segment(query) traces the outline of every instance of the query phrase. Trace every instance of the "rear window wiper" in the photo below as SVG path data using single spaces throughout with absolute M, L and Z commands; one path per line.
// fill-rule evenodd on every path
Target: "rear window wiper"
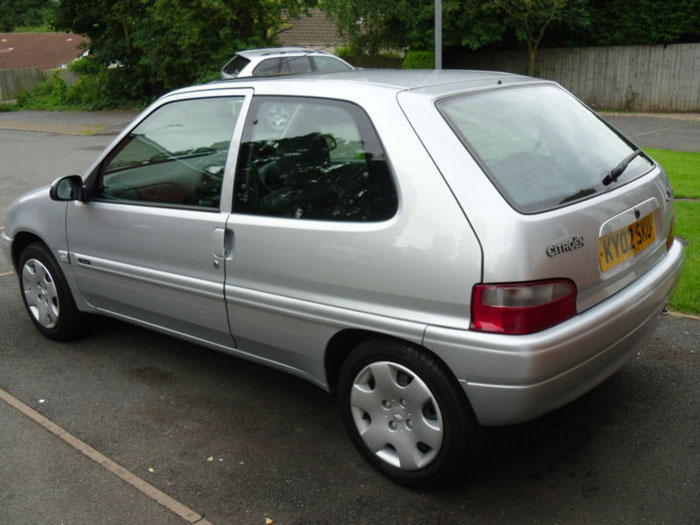
M 601 183 L 606 186 L 612 183 L 617 181 L 617 180 L 631 162 L 633 160 L 639 155 L 643 155 L 643 150 L 637 149 L 627 156 L 618 164 L 606 174 Z
M 576 193 L 566 197 L 558 203 L 563 204 L 574 201 L 582 199 L 587 196 L 594 194 L 597 191 L 593 188 L 586 189 L 582 189 L 577 192 Z

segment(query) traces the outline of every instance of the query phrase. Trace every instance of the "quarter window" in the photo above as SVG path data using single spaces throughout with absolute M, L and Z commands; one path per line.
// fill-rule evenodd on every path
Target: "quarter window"
M 235 55 L 231 60 L 224 65 L 223 70 L 226 73 L 230 75 L 236 75 L 251 61 L 239 55 Z
M 225 164 L 233 131 L 244 97 L 222 97 L 173 102 L 160 107 L 130 132 L 103 162 L 97 188 L 97 197 L 102 200 L 134 203 L 193 207 L 218 210 Z
M 333 100 L 286 97 L 254 97 L 244 133 L 235 175 L 234 212 L 238 213 L 301 219 L 348 221 L 381 221 L 392 217 L 397 209 L 397 194 L 385 155 L 375 131 L 366 114 L 357 105 Z

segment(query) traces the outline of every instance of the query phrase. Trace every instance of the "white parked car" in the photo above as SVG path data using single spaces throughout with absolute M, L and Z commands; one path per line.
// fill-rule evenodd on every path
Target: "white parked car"
M 510 424 L 532 419 L 573 400 L 611 375 L 650 338 L 679 278 L 685 249 L 673 236 L 673 193 L 663 168 L 556 83 L 489 71 L 369 71 L 264 79 L 244 78 L 178 90 L 162 97 L 135 119 L 81 176 L 67 176 L 22 197 L 11 206 L 0 241 L 15 268 L 29 317 L 43 334 L 59 341 L 80 335 L 84 314 L 105 314 L 291 373 L 338 394 L 344 422 L 357 448 L 374 467 L 397 482 L 420 488 L 456 478 L 480 451 L 482 426 Z
M 224 65 L 221 71 L 222 78 L 255 77 L 280 76 L 307 73 L 327 73 L 354 70 L 353 66 L 342 59 L 330 53 L 301 47 L 278 47 L 272 48 L 253 49 L 239 52 Z

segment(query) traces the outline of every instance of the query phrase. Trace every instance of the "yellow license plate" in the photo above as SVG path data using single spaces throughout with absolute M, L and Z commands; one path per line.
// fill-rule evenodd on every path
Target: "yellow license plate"
M 601 271 L 604 272 L 625 261 L 647 248 L 655 239 L 655 230 L 653 216 L 649 214 L 626 227 L 600 238 L 599 243 L 599 259 Z

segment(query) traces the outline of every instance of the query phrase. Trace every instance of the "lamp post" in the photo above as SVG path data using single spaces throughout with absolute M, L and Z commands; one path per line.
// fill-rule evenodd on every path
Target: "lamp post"
M 435 0 L 435 48 L 434 52 L 435 58 L 435 69 L 438 70 L 442 69 L 442 0 Z

